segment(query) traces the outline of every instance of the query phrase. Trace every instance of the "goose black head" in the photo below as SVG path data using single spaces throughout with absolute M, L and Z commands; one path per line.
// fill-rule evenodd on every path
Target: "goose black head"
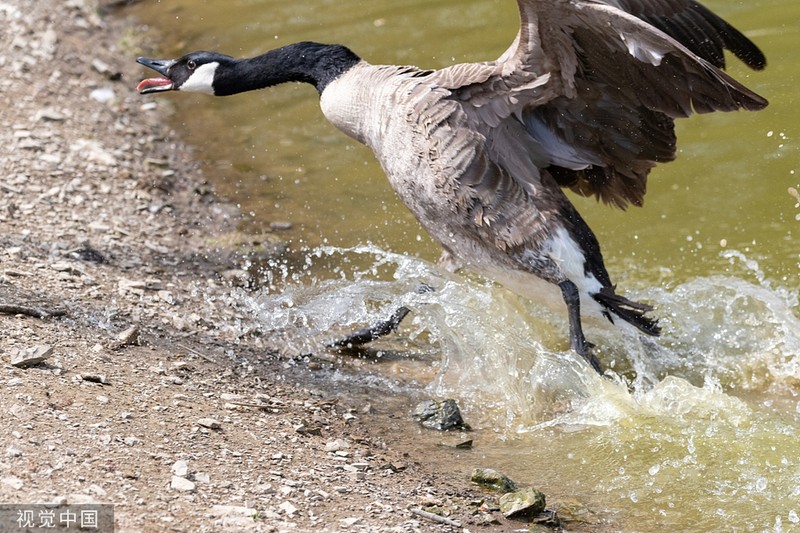
M 229 56 L 214 52 L 201 51 L 193 52 L 175 60 L 164 60 L 139 57 L 137 62 L 158 72 L 162 77 L 144 79 L 137 86 L 137 91 L 142 94 L 173 90 L 191 92 L 200 92 L 215 95 L 214 82 L 217 69 L 221 64 L 226 64 L 234 60 Z

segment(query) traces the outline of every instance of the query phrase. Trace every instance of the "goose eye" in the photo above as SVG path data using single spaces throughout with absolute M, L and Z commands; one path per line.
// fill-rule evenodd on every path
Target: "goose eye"
M 187 63 L 187 66 L 189 70 L 195 70 L 196 66 L 197 66 L 195 60 L 190 59 Z

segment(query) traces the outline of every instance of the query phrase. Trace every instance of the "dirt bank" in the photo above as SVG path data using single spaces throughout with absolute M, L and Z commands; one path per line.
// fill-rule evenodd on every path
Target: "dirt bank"
M 342 401 L 320 371 L 301 358 L 285 354 L 259 333 L 258 321 L 228 295 L 239 276 L 243 253 L 228 242 L 246 242 L 260 254 L 276 253 L 281 248 L 235 234 L 237 211 L 214 196 L 190 151 L 162 120 L 169 100 L 143 100 L 133 89 L 142 71 L 135 63 L 141 31 L 118 10 L 99 10 L 87 0 L 0 0 L 0 194 L 0 461 L 0 503 L 114 503 L 117 531 L 439 531 L 462 530 L 409 511 L 418 507 L 444 514 L 467 528 L 498 532 L 526 527 L 524 522 L 505 521 L 493 508 L 498 499 L 471 486 L 466 475 L 476 464 L 472 455 L 435 446 L 439 436 L 420 432 L 409 419 L 393 420 L 381 401 Z M 463 453 L 463 468 L 441 473 L 436 458 Z M 42 356 L 44 363 L 14 366 L 10 361 Z

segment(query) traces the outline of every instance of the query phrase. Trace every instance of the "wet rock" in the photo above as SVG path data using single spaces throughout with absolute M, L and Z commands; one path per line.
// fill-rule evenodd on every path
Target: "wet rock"
M 545 495 L 534 488 L 531 487 L 504 494 L 500 499 L 499 504 L 501 513 L 507 518 L 525 518 L 530 519 L 543 512 L 546 506 Z
M 505 475 L 498 471 L 490 468 L 475 468 L 470 478 L 472 482 L 489 489 L 505 493 L 512 492 L 517 490 L 517 484 Z
M 455 400 L 447 399 L 442 401 L 428 400 L 422 402 L 416 406 L 411 415 L 413 419 L 426 428 L 441 431 L 446 431 L 456 429 L 469 429 L 469 427 L 464 421 Z
M 284 231 L 289 230 L 293 228 L 293 223 L 289 221 L 274 221 L 270 223 L 270 229 L 276 231 Z
M 559 502 L 557 509 L 558 516 L 561 522 L 567 522 L 590 524 L 595 524 L 599 523 L 599 519 L 597 515 L 582 502 L 576 499 L 566 499 Z
M 43 362 L 53 354 L 53 347 L 48 345 L 38 345 L 23 349 L 19 349 L 15 352 L 12 351 L 11 356 L 11 365 L 20 368 L 25 368 L 37 365 Z

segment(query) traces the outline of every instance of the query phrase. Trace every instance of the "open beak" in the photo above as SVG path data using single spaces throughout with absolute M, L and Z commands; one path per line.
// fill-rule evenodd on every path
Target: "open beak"
M 170 67 L 176 62 L 173 60 L 163 60 L 138 57 L 137 62 L 163 75 L 163 77 L 150 78 L 142 80 L 137 86 L 137 91 L 141 94 L 173 90 L 174 85 L 168 74 Z

